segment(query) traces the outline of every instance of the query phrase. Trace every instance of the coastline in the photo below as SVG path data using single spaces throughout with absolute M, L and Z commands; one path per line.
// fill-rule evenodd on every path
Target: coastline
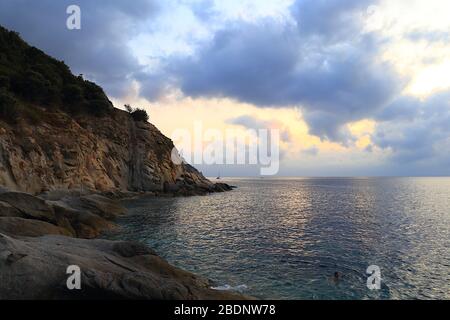
M 117 217 L 126 214 L 126 210 L 117 199 L 142 195 L 192 196 L 231 190 L 230 186 L 221 183 L 215 184 L 204 177 L 202 173 L 181 159 L 172 140 L 162 134 L 158 128 L 149 122 L 149 116 L 145 110 L 129 106 L 122 110 L 115 107 L 101 87 L 80 75 L 75 76 L 64 62 L 53 58 L 22 40 L 18 33 L 0 27 L 0 45 L 4 59 L 0 59 L 1 94 L 0 135 L 0 284 L 0 299 L 103 299 L 108 298 L 123 299 L 242 299 L 240 295 L 212 290 L 208 280 L 171 266 L 152 250 L 138 243 L 118 242 L 97 239 L 104 231 L 118 228 L 114 222 Z M 81 272 L 81 290 L 67 290 L 68 266 L 76 266 Z M 27 90 L 31 76 L 25 70 L 32 72 L 34 90 Z
M 114 241 L 97 239 L 104 231 L 117 229 L 114 219 L 126 213 L 126 209 L 120 204 L 119 199 L 140 197 L 142 193 L 121 193 L 129 197 L 109 197 L 96 193 L 86 192 L 82 194 L 72 191 L 54 191 L 38 196 L 1 189 L 0 197 L 0 280 L 3 285 L 0 288 L 0 299 L 157 299 L 195 300 L 199 299 L 230 300 L 253 299 L 237 293 L 212 289 L 214 284 L 209 280 L 173 266 L 159 256 L 150 248 L 140 243 L 124 241 Z M 67 267 L 71 265 L 77 265 L 81 271 L 81 290 L 68 290 L 66 284 L 68 276 Z M 217 189 L 232 188 L 225 184 L 221 184 Z M 154 196 L 177 196 L 168 193 Z

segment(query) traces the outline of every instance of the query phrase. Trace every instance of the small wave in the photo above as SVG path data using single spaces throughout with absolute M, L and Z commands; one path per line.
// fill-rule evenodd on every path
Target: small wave
M 233 291 L 241 293 L 247 290 L 249 288 L 245 285 L 231 286 L 227 284 L 226 284 L 222 286 L 212 287 L 211 288 L 211 289 L 221 291 Z

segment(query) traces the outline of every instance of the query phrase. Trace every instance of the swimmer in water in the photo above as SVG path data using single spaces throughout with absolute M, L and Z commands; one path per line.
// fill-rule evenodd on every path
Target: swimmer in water
M 338 285 L 340 281 L 342 278 L 342 274 L 336 271 L 332 277 L 330 277 L 330 281 L 335 285 Z

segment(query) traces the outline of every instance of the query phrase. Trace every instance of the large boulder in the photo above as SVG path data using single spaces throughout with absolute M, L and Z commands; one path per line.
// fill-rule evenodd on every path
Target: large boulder
M 47 236 L 36 238 L 15 239 L 0 233 L 0 299 L 102 299 L 106 298 L 131 299 L 244 299 L 241 295 L 213 290 L 209 281 L 193 274 L 174 267 L 141 245 L 128 242 L 118 242 L 103 240 L 90 240 L 70 238 L 61 236 Z M 77 265 L 81 270 L 81 290 L 68 290 L 66 286 L 68 276 L 66 272 L 69 265 Z
M 81 211 L 87 211 L 99 216 L 105 219 L 109 220 L 113 220 L 118 217 L 126 213 L 126 209 L 122 206 L 118 200 L 111 199 L 101 195 L 97 194 L 92 194 L 79 197 L 66 197 L 61 200 L 72 208 Z
M 8 192 L 4 193 L 0 193 L 0 201 L 7 203 L 19 211 L 26 218 L 34 219 L 43 221 L 51 223 L 56 223 L 56 218 L 52 207 L 47 204 L 44 200 L 26 193 L 16 192 Z
M 80 210 L 75 209 L 65 202 L 60 200 L 61 201 L 47 201 L 48 204 L 52 205 L 56 217 L 58 221 L 58 225 L 65 228 L 73 233 L 76 237 L 90 239 L 98 237 L 102 232 L 114 229 L 117 227 L 114 223 L 105 219 L 100 216 L 90 212 L 86 209 Z
M 66 229 L 53 225 L 49 223 L 37 220 L 18 218 L 20 217 L 0 217 L 0 232 L 8 234 L 14 236 L 18 236 L 37 237 L 45 235 L 61 235 L 72 236 L 71 232 Z
M 82 238 L 94 238 L 99 236 L 102 232 L 116 228 L 116 226 L 112 221 L 118 216 L 124 213 L 125 209 L 121 206 L 119 201 L 110 199 L 96 194 L 80 196 L 61 194 L 63 198 L 59 200 L 46 200 L 25 193 L 13 192 L 0 193 L 0 217 L 9 217 L 24 218 L 31 221 L 17 220 L 0 220 L 0 230 L 17 230 L 17 235 L 28 235 L 33 236 L 46 234 L 47 233 L 38 231 L 39 227 L 43 230 L 49 230 L 48 234 L 60 234 L 74 236 Z M 21 233 L 19 228 L 13 227 L 20 225 L 28 227 Z M 53 197 L 49 199 L 56 199 L 59 197 Z
M 1 201 L 0 202 L 0 217 L 21 217 L 22 215 L 20 211 L 8 203 Z

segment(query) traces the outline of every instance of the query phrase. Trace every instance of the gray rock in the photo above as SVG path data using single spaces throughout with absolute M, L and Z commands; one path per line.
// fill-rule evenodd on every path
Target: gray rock
M 8 203 L 0 201 L 0 217 L 21 217 L 22 215 L 20 211 Z
M 72 234 L 66 229 L 53 225 L 49 223 L 37 220 L 18 218 L 20 217 L 0 217 L 0 232 L 14 236 L 18 236 L 37 237 L 47 235 L 61 235 L 72 236 Z
M 104 231 L 115 229 L 116 225 L 112 222 L 105 219 L 100 216 L 93 213 L 88 210 L 78 210 L 73 208 L 68 204 L 62 200 L 58 201 L 48 201 L 46 202 L 52 206 L 58 221 L 58 226 L 64 227 L 77 237 L 82 238 L 90 239 L 98 237 Z
M 141 245 L 132 245 L 125 243 L 103 240 L 88 240 L 71 238 L 60 236 L 47 236 L 36 238 L 14 239 L 0 233 L 0 299 L 102 299 L 106 298 L 129 299 L 245 299 L 243 295 L 212 290 L 209 281 L 190 273 L 171 266 L 166 261 L 150 252 L 141 249 Z M 66 286 L 68 276 L 66 272 L 69 265 L 77 265 L 81 270 L 81 290 L 68 290 Z
M 112 220 L 126 213 L 126 209 L 122 206 L 118 200 L 114 200 L 97 194 L 93 194 L 80 197 L 66 197 L 61 200 L 72 208 L 81 211 L 87 211 L 97 215 L 103 218 L 108 220 Z
M 3 193 L 4 193 L 12 191 L 2 186 L 0 186 L 0 194 Z
M 123 257 L 131 257 L 143 255 L 157 255 L 155 251 L 154 251 L 148 247 L 140 243 L 134 242 L 122 241 L 124 242 L 118 242 L 113 245 L 113 251 Z
M 31 218 L 52 223 L 56 223 L 55 215 L 53 210 L 44 200 L 26 193 L 16 192 L 8 192 L 0 194 L 0 201 L 5 202 L 21 212 L 24 217 Z

